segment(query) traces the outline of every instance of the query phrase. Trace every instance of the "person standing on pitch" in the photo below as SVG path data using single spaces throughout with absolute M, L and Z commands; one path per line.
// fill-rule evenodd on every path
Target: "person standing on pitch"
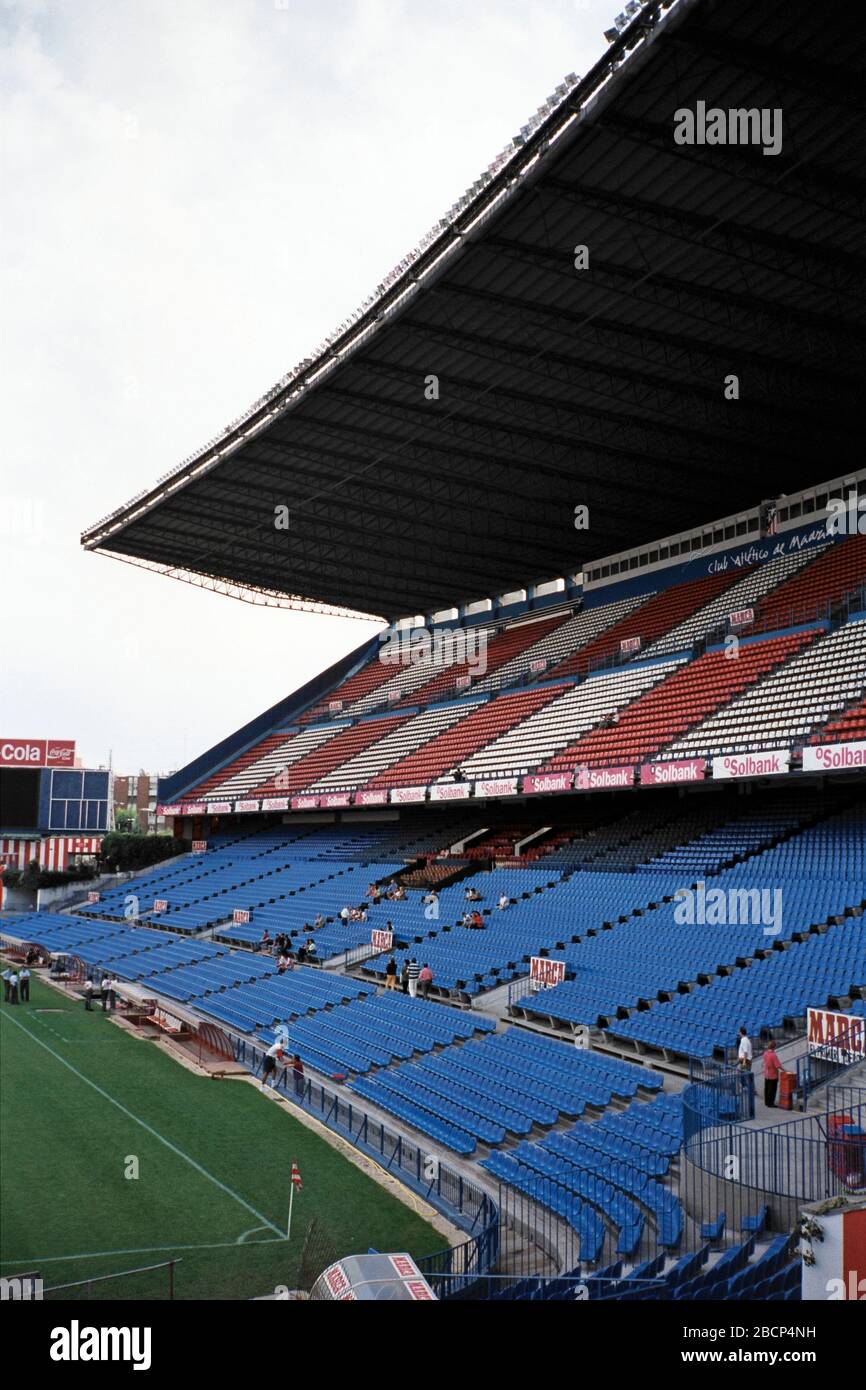
M 19 1001 L 19 976 L 14 968 L 9 981 L 10 993 L 9 1003 L 17 1005 Z
M 111 979 L 106 973 L 101 980 L 101 994 L 103 1011 L 110 1011 L 112 1002 Z
M 414 957 L 409 960 L 408 967 L 408 983 L 410 998 L 417 998 L 418 979 L 420 974 L 420 967 Z
M 93 981 L 88 977 L 85 982 L 84 988 L 85 1011 L 92 1011 Z
M 10 982 L 12 974 L 12 970 L 7 967 L 2 973 L 4 992 L 4 1002 L 8 1003 L 10 1000 Z
M 30 970 L 26 965 L 21 968 L 19 978 L 21 1003 L 29 1002 L 30 998 Z

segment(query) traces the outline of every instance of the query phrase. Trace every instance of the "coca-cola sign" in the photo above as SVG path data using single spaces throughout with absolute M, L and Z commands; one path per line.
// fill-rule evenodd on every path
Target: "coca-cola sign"
M 55 739 L 12 739 L 0 739 L 0 766 L 28 768 L 73 768 L 75 761 L 75 741 Z

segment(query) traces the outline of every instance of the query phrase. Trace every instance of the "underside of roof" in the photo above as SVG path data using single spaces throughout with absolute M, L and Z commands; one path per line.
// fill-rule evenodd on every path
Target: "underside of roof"
M 521 149 L 344 337 L 228 435 L 142 497 L 84 533 L 83 545 L 143 562 L 386 617 L 427 612 L 580 570 L 587 562 L 697 525 L 858 466 L 862 461 L 862 401 L 866 384 L 864 265 L 866 30 L 848 7 L 779 0 L 679 0 L 668 8 L 652 3 Z M 762 144 L 678 144 L 675 112 L 705 107 L 780 112 L 782 151 L 766 154 Z M 589 529 L 574 529 L 578 505 L 589 507 Z M 288 527 L 276 526 L 275 507 L 288 506 Z M 577 247 L 587 247 L 587 268 L 575 268 Z

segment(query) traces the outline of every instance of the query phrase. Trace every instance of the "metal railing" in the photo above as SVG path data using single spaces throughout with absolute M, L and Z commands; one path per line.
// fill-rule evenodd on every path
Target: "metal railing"
M 275 1086 L 286 1098 L 353 1145 L 468 1234 L 465 1242 L 419 1259 L 418 1264 L 440 1298 L 451 1296 L 452 1281 L 472 1279 L 494 1267 L 499 1254 L 499 1210 L 489 1193 L 440 1161 L 438 1154 L 392 1131 L 387 1125 L 371 1117 L 366 1110 L 309 1077 L 297 1078 L 290 1068 L 284 1068 Z M 257 1075 L 261 1069 L 264 1052 L 249 1040 L 237 1039 L 236 1060 Z
M 802 1109 L 807 1110 L 810 1096 L 823 1086 L 833 1082 L 844 1073 L 865 1062 L 864 1041 L 866 1037 L 866 1020 L 860 1018 L 832 1041 L 798 1058 L 796 1064 L 796 1087 Z
M 838 1131 L 843 1116 L 855 1132 L 866 1121 L 866 1091 L 854 1087 L 830 1088 L 827 1111 L 759 1130 L 733 1121 L 713 1121 L 708 1109 L 700 1109 L 701 1097 L 694 1094 L 694 1086 L 684 1091 L 685 1135 L 684 1156 L 693 1167 L 721 1184 L 735 1184 L 738 1189 L 767 1195 L 769 1202 L 790 1199 L 798 1203 L 817 1201 L 840 1195 L 866 1192 L 866 1133 L 846 1135 Z M 724 1197 L 718 1197 L 720 1208 L 725 1206 Z

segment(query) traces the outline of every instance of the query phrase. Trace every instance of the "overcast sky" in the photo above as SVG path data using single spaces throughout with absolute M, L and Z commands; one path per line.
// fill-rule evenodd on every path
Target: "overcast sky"
M 568 71 L 585 72 L 606 46 L 602 35 L 617 9 L 610 0 L 96 0 L 0 0 L 0 119 L 2 199 L 0 374 L 4 444 L 0 514 L 0 737 L 74 737 L 87 766 L 109 762 L 120 772 L 178 768 L 373 634 L 374 623 L 251 607 L 80 549 L 79 533 L 207 442 L 337 326 L 475 179 Z

